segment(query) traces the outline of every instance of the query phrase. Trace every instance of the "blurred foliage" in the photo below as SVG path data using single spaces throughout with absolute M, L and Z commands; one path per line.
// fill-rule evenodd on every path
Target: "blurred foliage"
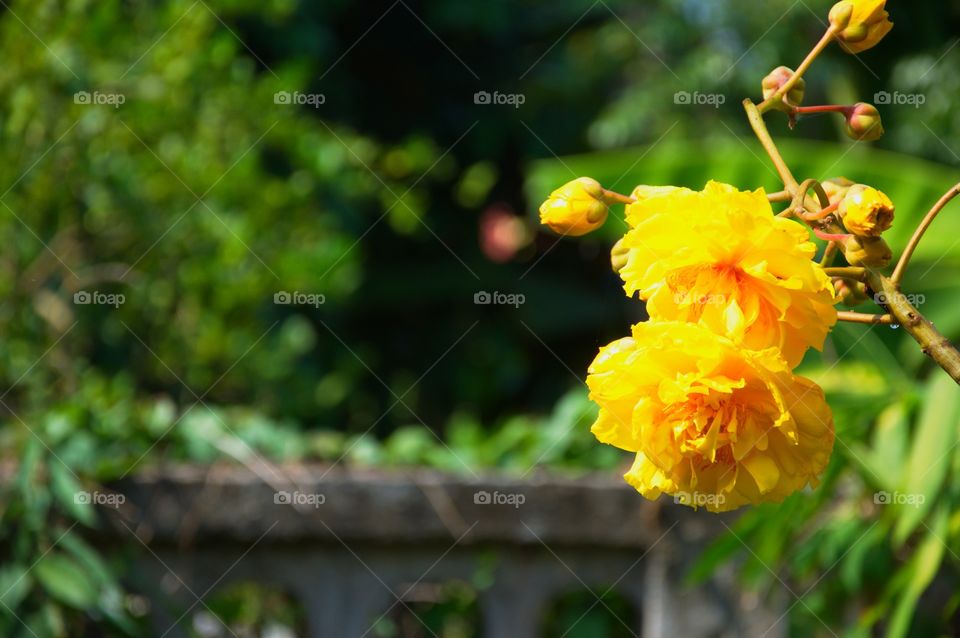
M 630 601 L 611 587 L 598 595 L 590 591 L 573 591 L 554 600 L 544 614 L 543 638 L 590 638 L 600 636 L 607 638 L 626 638 L 636 635 L 633 630 L 641 624 L 635 616 L 634 608 Z
M 306 614 L 293 597 L 278 588 L 254 582 L 238 582 L 229 585 L 217 591 L 205 601 L 205 606 L 193 614 L 191 631 L 194 638 L 226 638 L 230 636 L 237 638 L 293 638 L 304 635 L 306 630 Z
M 403 604 L 395 607 L 392 613 L 376 620 L 370 631 L 371 636 L 378 638 L 426 638 L 430 636 L 446 638 L 478 638 L 483 635 L 482 616 L 476 589 L 468 582 L 450 581 L 441 584 L 425 583 L 419 585 L 405 595 Z
M 126 636 L 140 635 L 136 617 L 143 612 L 138 597 L 124 592 L 115 574 L 117 565 L 108 565 L 97 550 L 83 539 L 82 526 L 94 524 L 94 510 L 77 476 L 37 439 L 31 439 L 23 449 L 16 475 L 5 480 L 0 491 L 0 563 L 0 635 L 12 638 L 40 638 L 71 635 Z M 113 560 L 123 559 L 121 555 L 114 554 Z
M 776 185 L 741 117 L 739 99 L 757 92 L 760 77 L 778 64 L 795 64 L 817 34 L 830 1 L 772 0 L 749 7 L 734 0 L 513 2 L 226 0 L 16 0 L 0 8 L 0 47 L 9 63 L 0 68 L 0 231 L 8 241 L 0 261 L 0 441 L 5 452 L 0 522 L 0 634 L 26 633 L 14 613 L 38 636 L 140 634 L 141 603 L 121 590 L 109 566 L 80 537 L 96 520 L 75 495 L 148 464 L 171 460 L 324 459 L 385 467 L 425 464 L 453 471 L 491 467 L 526 473 L 536 466 L 609 470 L 625 462 L 618 451 L 595 444 L 587 429 L 593 415 L 580 380 L 598 346 L 622 335 L 643 309 L 625 298 L 606 261 L 611 235 L 566 242 L 534 230 L 533 211 L 543 193 L 575 174 L 590 174 L 623 191 L 640 182 L 702 185 L 710 176 L 746 187 Z M 805 370 L 826 386 L 837 412 L 838 449 L 822 490 L 746 514 L 736 532 L 758 553 L 752 558 L 734 538 L 710 556 L 739 555 L 787 570 L 799 585 L 831 573 L 790 616 L 796 635 L 823 632 L 816 615 L 861 634 L 876 621 L 918 637 L 948 631 L 935 614 L 912 613 L 935 574 L 951 584 L 956 562 L 953 479 L 958 457 L 922 458 L 920 448 L 952 450 L 958 417 L 922 411 L 925 396 L 947 411 L 952 399 L 911 341 L 892 329 L 844 327 L 835 332 L 823 357 L 811 357 Z M 874 149 L 841 144 L 836 120 L 806 119 L 794 134 L 781 122 L 773 127 L 798 175 L 849 177 L 881 185 L 899 205 L 890 244 L 901 248 L 913 222 L 956 177 L 940 163 L 960 164 L 960 117 L 950 105 L 957 89 L 959 1 L 891 6 L 896 28 L 882 46 L 855 59 L 831 49 L 808 79 L 808 102 L 871 100 L 877 91 L 924 96 L 924 105 L 881 104 L 887 135 Z M 944 214 L 922 245 L 906 282 L 944 332 L 958 337 L 958 217 Z M 483 251 L 482 215 L 500 210 L 527 226 L 528 240 L 503 263 Z M 872 508 L 871 489 L 934 490 L 923 508 Z M 518 308 L 473 305 L 478 290 L 523 293 L 528 302 Z M 525 94 L 521 108 L 474 104 L 480 90 Z M 275 93 L 323 93 L 319 108 L 274 103 Z M 273 303 L 281 291 L 325 295 L 318 307 Z M 125 295 L 119 307 L 73 303 L 83 291 Z M 719 108 L 676 103 L 677 92 L 723 95 Z M 120 107 L 78 103 L 81 92 L 124 95 Z M 217 613 L 245 618 L 248 596 L 239 595 Z M 952 618 L 958 600 L 948 598 L 936 611 Z

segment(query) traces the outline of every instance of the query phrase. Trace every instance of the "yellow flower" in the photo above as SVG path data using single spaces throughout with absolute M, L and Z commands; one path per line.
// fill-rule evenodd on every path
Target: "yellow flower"
M 639 185 L 632 191 L 631 196 L 638 201 L 641 201 L 652 198 L 670 194 L 677 191 L 686 190 L 675 186 L 659 186 Z
M 702 192 L 679 188 L 628 205 L 626 215 L 632 228 L 623 239 L 629 251 L 627 263 L 620 272 L 629 296 L 638 290 L 651 318 L 698 322 L 754 351 L 778 346 L 791 366 L 798 365 L 808 347 L 822 348 L 825 337 L 836 321 L 832 283 L 821 267 L 812 261 L 816 250 L 805 227 L 796 221 L 775 217 L 763 191 L 742 192 L 730 186 L 710 181 Z
M 891 227 L 894 218 L 895 206 L 886 194 L 874 188 L 860 184 L 856 184 L 850 187 L 841 202 L 838 211 L 847 230 L 854 234 L 864 236 L 878 236 Z
M 625 247 L 623 237 L 617 241 L 611 250 L 611 266 L 614 272 L 619 272 L 626 264 L 629 250 Z
M 587 177 L 581 177 L 566 184 L 553 192 L 539 208 L 541 222 L 559 234 L 573 236 L 584 235 L 602 226 L 608 216 L 608 206 L 603 197 L 604 190 L 597 181 Z
M 845 0 L 835 4 L 830 13 L 830 23 L 838 30 L 837 38 L 843 48 L 850 53 L 858 53 L 874 47 L 892 29 L 893 25 L 885 8 L 886 0 Z
M 653 500 L 663 493 L 674 495 L 678 502 L 725 512 L 749 503 L 778 502 L 809 484 L 815 488 L 831 453 L 834 437 L 832 416 L 821 389 L 810 380 L 795 376 L 776 350 L 748 351 L 696 324 L 652 321 L 633 325 L 632 335 L 603 347 L 589 368 L 588 384 L 591 398 L 601 409 L 591 431 L 602 442 L 636 453 L 636 461 L 624 478 L 644 496 Z

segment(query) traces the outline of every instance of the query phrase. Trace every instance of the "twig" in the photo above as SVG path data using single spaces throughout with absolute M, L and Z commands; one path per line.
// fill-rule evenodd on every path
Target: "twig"
M 902 279 L 908 264 L 920 241 L 926 231 L 943 208 L 955 197 L 960 193 L 960 182 L 945 193 L 927 214 L 918 226 L 901 256 L 890 279 L 894 285 L 899 285 Z
M 856 312 L 852 311 L 837 311 L 837 320 L 855 323 L 878 325 L 898 325 L 897 320 L 890 314 L 881 314 L 883 315 Z
M 798 184 L 779 151 L 769 132 L 758 107 L 748 97 L 743 103 L 750 125 L 761 144 L 773 162 L 776 169 L 788 193 L 795 194 Z
M 783 97 L 789 93 L 821 52 L 831 43 L 837 32 L 835 28 L 831 25 L 827 30 L 821 39 L 809 53 L 787 82 L 782 86 L 769 98 L 763 101 L 759 106 L 759 112 L 764 113 L 774 107 Z
M 866 269 L 859 267 L 828 267 L 823 269 L 827 275 L 833 277 L 837 277 L 847 279 L 852 279 L 858 281 L 865 281 L 866 275 Z

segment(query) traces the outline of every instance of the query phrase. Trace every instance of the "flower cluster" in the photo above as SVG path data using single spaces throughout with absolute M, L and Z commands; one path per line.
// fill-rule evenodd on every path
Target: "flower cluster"
M 788 116 L 791 129 L 807 114 L 841 113 L 848 136 L 861 142 L 875 140 L 884 133 L 878 110 L 870 104 L 802 106 L 805 95 L 804 73 L 831 41 L 853 54 L 874 47 L 892 28 L 883 0 L 841 0 L 831 9 L 827 31 L 795 70 L 781 65 L 761 80 L 763 102 L 743 101 L 749 123 L 785 185 L 783 192 L 745 191 L 710 180 L 701 191 L 672 186 L 637 186 L 628 197 L 606 189 L 592 178 L 579 178 L 556 190 L 540 208 L 541 221 L 561 235 L 582 235 L 603 226 L 612 203 L 624 203 L 627 230 L 611 249 L 611 264 L 622 279 L 627 296 L 643 299 L 650 320 L 633 326 L 630 335 L 603 347 L 588 369 L 589 396 L 601 408 L 591 431 L 602 442 L 635 453 L 635 462 L 624 478 L 651 500 L 666 492 L 682 503 L 720 512 L 763 502 L 779 502 L 796 491 L 817 485 L 831 454 L 834 441 L 833 417 L 819 386 L 793 372 L 811 348 L 820 350 L 836 321 L 902 326 L 930 356 L 960 384 L 960 353 L 899 291 L 903 273 L 926 228 L 949 201 L 960 194 L 960 184 L 946 193 L 919 225 L 889 278 L 882 273 L 894 255 L 881 235 L 894 224 L 895 204 L 877 188 L 842 178 L 796 180 L 765 125 L 764 115 L 776 110 Z M 859 305 L 872 298 L 885 314 L 837 311 L 835 304 Z M 810 232 L 827 243 L 819 260 Z M 788 203 L 778 214 L 771 203 Z M 842 255 L 846 266 L 830 267 Z
M 711 181 L 701 192 L 684 188 L 640 186 L 634 190 L 625 215 L 629 229 L 611 253 L 629 297 L 636 293 L 645 301 L 650 321 L 633 326 L 632 335 L 603 347 L 589 369 L 587 384 L 600 412 L 592 431 L 599 440 L 635 453 L 637 459 L 625 479 L 646 497 L 657 498 L 661 493 L 698 495 L 694 502 L 717 512 L 764 501 L 778 501 L 809 484 L 815 485 L 830 455 L 833 441 L 832 416 L 817 385 L 791 373 L 809 347 L 820 348 L 836 319 L 834 291 L 829 277 L 813 260 L 816 249 L 806 228 L 796 221 L 775 216 L 763 190 L 747 192 Z M 578 180 L 553 193 L 569 192 L 584 181 Z
M 835 303 L 858 304 L 868 300 L 866 281 L 876 290 L 895 287 L 910 250 L 902 257 L 892 281 L 876 272 L 892 260 L 892 252 L 880 235 L 892 226 L 895 208 L 891 200 L 878 189 L 843 178 L 797 183 L 775 145 L 762 119 L 772 109 L 786 114 L 792 129 L 803 116 L 822 113 L 842 113 L 849 138 L 871 142 L 884 134 L 879 112 L 870 104 L 802 106 L 806 86 L 802 76 L 825 47 L 834 41 L 849 53 L 859 53 L 876 45 L 893 28 L 883 0 L 841 0 L 831 9 L 827 30 L 796 70 L 781 65 L 761 80 L 763 103 L 743 102 L 752 127 L 775 165 L 786 189 L 782 192 L 744 191 L 711 180 L 701 192 L 673 186 L 639 186 L 628 196 L 608 191 L 592 178 L 579 178 L 556 190 L 540 208 L 541 222 L 563 235 L 581 235 L 603 226 L 612 203 L 624 203 L 627 231 L 611 250 L 611 266 L 622 278 L 627 295 L 645 301 L 649 321 L 633 326 L 631 335 L 603 347 L 589 368 L 587 385 L 600 410 L 591 432 L 602 442 L 633 452 L 637 458 L 625 479 L 648 499 L 672 493 L 679 502 L 723 512 L 748 504 L 779 501 L 808 486 L 816 486 L 829 459 L 834 441 L 833 417 L 819 386 L 793 372 L 810 348 L 820 349 L 838 318 L 861 323 L 891 321 L 894 317 L 836 311 Z M 809 229 L 828 244 L 819 263 Z M 839 252 L 849 266 L 827 268 Z M 791 202 L 785 210 L 775 215 L 770 202 Z M 913 335 L 922 345 L 934 338 L 919 331 Z M 913 308 L 896 308 L 900 315 L 917 315 Z

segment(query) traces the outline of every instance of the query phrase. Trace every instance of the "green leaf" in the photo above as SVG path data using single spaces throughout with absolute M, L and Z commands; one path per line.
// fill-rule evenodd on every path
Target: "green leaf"
M 895 489 L 902 481 L 904 477 L 904 466 L 907 459 L 907 453 L 909 438 L 910 412 L 903 402 L 888 406 L 877 419 L 872 438 L 872 457 L 875 462 L 876 473 L 884 483 L 881 487 L 885 489 Z
M 939 570 L 946 547 L 945 542 L 949 510 L 948 506 L 944 504 L 936 510 L 927 533 L 908 564 L 903 570 L 905 585 L 902 591 L 896 592 L 896 603 L 893 613 L 890 617 L 887 638 L 905 638 L 908 634 L 916 606 L 919 599 Z
M 95 581 L 102 585 L 111 585 L 116 584 L 116 580 L 95 549 L 86 543 L 79 535 L 69 531 L 65 533 L 61 531 L 59 538 L 59 545 L 75 558 L 78 562 Z
M 938 373 L 930 381 L 923 398 L 922 410 L 917 426 L 903 484 L 903 493 L 914 502 L 901 508 L 899 519 L 894 529 L 893 540 L 896 546 L 901 545 L 917 527 L 933 506 L 946 477 L 953 449 L 958 439 L 958 425 L 960 421 L 960 392 L 954 382 L 946 374 Z
M 885 539 L 885 531 L 882 525 L 876 524 L 864 534 L 862 538 L 858 536 L 859 540 L 853 538 L 849 551 L 841 558 L 842 562 L 839 569 L 840 578 L 845 588 L 853 593 L 862 587 L 864 570 L 867 558 L 871 551 Z
M 905 464 L 907 460 L 910 418 L 906 405 L 902 401 L 886 407 L 877 419 L 873 429 L 870 448 L 854 442 L 850 444 L 850 460 L 861 466 L 865 471 L 865 479 L 882 490 L 893 492 L 902 484 Z
M 38 562 L 34 570 L 37 579 L 48 593 L 53 597 L 63 603 L 78 609 L 86 609 L 96 604 L 98 597 L 98 589 L 85 570 L 74 560 L 64 555 L 51 552 Z
M 52 458 L 49 465 L 50 485 L 54 497 L 64 510 L 85 525 L 92 527 L 96 524 L 96 518 L 93 507 L 89 504 L 78 502 L 77 495 L 83 491 L 82 486 L 67 466 L 56 458 Z
M 0 602 L 3 608 L 0 613 L 4 613 L 8 610 L 15 610 L 27 595 L 33 583 L 31 576 L 25 566 L 18 564 L 11 564 L 0 568 Z
M 18 478 L 19 491 L 24 492 L 28 490 L 33 480 L 34 473 L 42 455 L 42 442 L 35 436 L 31 436 L 26 442 L 24 451 L 21 454 Z

